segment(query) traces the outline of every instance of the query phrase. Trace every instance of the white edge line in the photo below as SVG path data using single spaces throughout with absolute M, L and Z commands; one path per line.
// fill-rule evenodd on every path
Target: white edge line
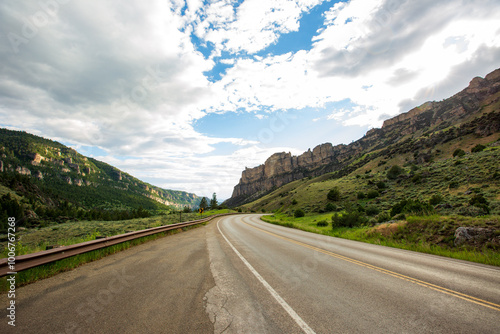
M 220 219 L 217 223 L 217 227 L 219 231 L 222 236 L 233 250 L 248 268 L 254 275 L 263 285 L 276 300 L 292 318 L 301 328 L 305 333 L 312 334 L 316 334 L 308 325 L 292 308 L 267 282 L 253 267 L 239 252 L 231 243 L 227 238 L 222 232 L 219 226 Z

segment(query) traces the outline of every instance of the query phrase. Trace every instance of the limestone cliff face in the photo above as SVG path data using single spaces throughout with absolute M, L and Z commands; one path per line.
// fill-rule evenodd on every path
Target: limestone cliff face
M 330 142 L 316 146 L 312 151 L 310 149 L 299 156 L 293 156 L 289 153 L 283 152 L 274 154 L 266 160 L 265 164 L 252 168 L 248 168 L 243 171 L 239 184 L 235 186 L 231 199 L 250 196 L 253 197 L 260 195 L 270 190 L 306 176 L 317 176 L 329 171 L 335 171 L 336 167 L 361 151 L 364 146 L 355 144 L 347 145 L 341 145 L 333 146 Z
M 242 173 L 240 181 L 234 188 L 232 197 L 225 203 L 230 206 L 236 206 L 256 199 L 272 190 L 290 182 L 309 176 L 316 176 L 345 169 L 350 164 L 367 153 L 386 148 L 393 144 L 398 148 L 393 150 L 408 150 L 409 145 L 396 145 L 411 136 L 423 131 L 444 129 L 454 124 L 458 125 L 480 115 L 485 104 L 494 105 L 500 98 L 500 68 L 483 78 L 477 77 L 472 80 L 467 88 L 450 98 L 440 102 L 427 102 L 420 106 L 385 121 L 381 129 L 372 129 L 367 132 L 364 137 L 348 145 L 343 144 L 334 146 L 329 143 L 322 144 L 297 156 L 284 152 L 274 154 L 267 159 L 264 164 L 253 168 L 246 168 Z M 490 114 L 487 119 L 474 125 L 472 131 L 478 135 L 485 137 L 500 130 L 500 123 L 498 110 L 490 110 Z M 470 126 L 454 132 L 454 137 L 462 135 L 467 131 L 471 131 Z M 419 147 L 413 147 L 416 151 Z

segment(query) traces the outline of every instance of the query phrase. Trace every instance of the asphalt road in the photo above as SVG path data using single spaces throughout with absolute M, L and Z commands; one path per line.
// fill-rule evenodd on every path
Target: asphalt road
M 240 215 L 219 218 L 205 226 L 141 245 L 45 280 L 16 289 L 16 328 L 8 326 L 6 317 L 0 322 L 0 333 L 500 333 L 500 268 L 328 237 L 267 224 L 259 220 L 259 215 Z M 8 299 L 4 293 L 0 299 L 5 316 Z

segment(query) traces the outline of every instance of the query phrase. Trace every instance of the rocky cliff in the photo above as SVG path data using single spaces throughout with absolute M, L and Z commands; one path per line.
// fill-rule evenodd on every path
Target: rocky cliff
M 306 177 L 312 177 L 332 172 L 348 173 L 378 156 L 382 155 L 414 152 L 415 163 L 424 163 L 431 158 L 429 149 L 438 144 L 472 133 L 478 136 L 486 137 L 500 131 L 500 68 L 483 78 L 477 77 L 472 80 L 467 88 L 450 98 L 440 102 L 427 102 L 420 106 L 385 121 L 381 129 L 371 129 L 360 139 L 348 145 L 343 144 L 334 146 L 329 143 L 322 144 L 298 156 L 293 156 L 289 153 L 283 152 L 274 154 L 261 165 L 254 168 L 246 168 L 242 173 L 240 181 L 234 188 L 232 197 L 225 203 L 229 206 L 236 206 L 252 201 L 285 184 Z

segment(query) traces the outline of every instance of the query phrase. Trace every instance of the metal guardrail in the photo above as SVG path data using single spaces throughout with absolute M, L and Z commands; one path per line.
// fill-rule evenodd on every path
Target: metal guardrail
M 203 219 L 173 224 L 142 230 L 130 232 L 124 234 L 107 237 L 67 246 L 63 246 L 47 250 L 15 257 L 15 273 L 21 271 L 77 255 L 104 248 L 128 241 L 151 235 L 207 222 L 215 218 L 228 215 L 233 215 L 234 213 L 212 215 Z M 7 257 L 0 260 L 0 277 L 12 274 L 13 270 L 9 268 Z

